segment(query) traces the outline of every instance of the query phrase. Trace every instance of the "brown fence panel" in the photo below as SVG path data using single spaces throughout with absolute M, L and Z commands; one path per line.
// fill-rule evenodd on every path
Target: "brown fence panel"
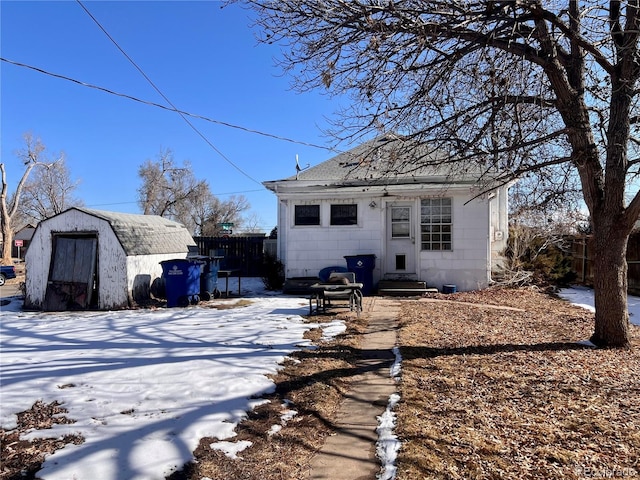
M 627 246 L 628 283 L 628 292 L 635 295 L 640 294 L 640 233 L 634 231 L 629 238 Z
M 591 260 L 589 256 L 591 252 L 591 241 L 590 237 L 581 237 L 579 238 L 575 238 L 572 245 L 573 268 L 576 273 L 576 280 L 580 283 L 587 285 L 592 285 L 593 279 L 592 275 Z
M 592 255 L 593 249 L 592 245 L 594 240 L 589 236 L 574 238 L 572 248 L 573 264 L 573 268 L 577 275 L 576 280 L 580 283 L 591 286 L 593 285 L 593 260 Z M 627 261 L 628 269 L 627 273 L 628 289 L 628 293 L 635 295 L 640 295 L 640 231 L 632 234 L 629 238 L 627 246 Z
M 257 236 L 234 236 L 230 237 L 194 237 L 200 255 L 213 255 L 222 256 L 221 265 L 221 269 L 239 270 L 243 276 L 258 277 L 263 276 L 264 266 L 264 252 L 263 243 L 268 238 Z

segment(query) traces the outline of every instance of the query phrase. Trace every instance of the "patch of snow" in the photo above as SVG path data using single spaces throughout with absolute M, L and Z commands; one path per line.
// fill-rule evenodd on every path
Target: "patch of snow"
M 573 286 L 575 287 L 561 289 L 558 293 L 559 296 L 573 304 L 594 312 L 595 308 L 594 294 L 593 289 L 580 286 Z M 640 297 L 629 295 L 628 294 L 627 299 L 628 310 L 631 324 L 640 326 Z
M 329 323 L 325 323 L 321 324 L 321 327 L 323 332 L 322 341 L 329 341 L 342 333 L 346 330 L 346 325 L 343 321 L 335 320 Z
M 390 369 L 390 376 L 397 382 L 400 380 L 402 359 L 399 347 L 395 347 L 392 350 L 395 358 L 393 363 Z
M 382 464 L 381 472 L 377 475 L 377 479 L 382 480 L 391 480 L 395 479 L 397 470 L 395 463 L 401 444 L 394 432 L 396 424 L 396 415 L 393 410 L 401 398 L 398 394 L 392 394 L 389 398 L 388 406 L 383 414 L 378 417 L 378 426 L 376 430 L 378 436 L 378 440 L 376 446 L 376 453 Z
M 25 438 L 58 437 L 68 434 L 82 435 L 86 441 L 79 445 L 68 445 L 47 457 L 37 477 L 46 480 L 67 480 L 73 478 L 99 480 L 161 480 L 193 459 L 192 453 L 203 437 L 214 437 L 222 441 L 233 437 L 235 428 L 251 409 L 262 402 L 261 395 L 274 391 L 275 386 L 269 375 L 277 372 L 285 358 L 294 351 L 313 346 L 302 335 L 311 328 L 324 328 L 324 340 L 345 330 L 344 323 L 336 321 L 329 324 L 305 323 L 304 318 L 308 313 L 308 301 L 301 297 L 278 295 L 265 291 L 260 279 L 242 278 L 243 295 L 251 304 L 231 309 L 208 308 L 205 304 L 184 308 L 143 309 L 106 312 L 23 312 L 20 298 L 11 296 L 11 303 L 0 310 L 0 334 L 2 338 L 0 424 L 5 429 L 16 428 L 16 413 L 27 410 L 38 400 L 48 403 L 61 402 L 73 424 L 59 424 L 48 430 L 31 432 Z M 230 278 L 230 291 L 237 291 L 234 280 Z
M 236 442 L 222 441 L 210 444 L 210 448 L 224 452 L 226 456 L 230 458 L 235 459 L 240 458 L 236 455 L 243 451 L 247 448 L 251 446 L 253 443 L 249 441 L 240 441 Z

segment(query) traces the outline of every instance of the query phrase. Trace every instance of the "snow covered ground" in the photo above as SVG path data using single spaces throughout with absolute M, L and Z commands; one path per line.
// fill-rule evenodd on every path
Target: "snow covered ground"
M 322 324 L 304 324 L 300 316 L 308 314 L 308 301 L 303 298 L 266 293 L 260 279 L 242 279 L 243 294 L 252 304 L 232 309 L 220 310 L 199 306 L 187 308 L 101 312 L 76 312 L 50 313 L 21 311 L 22 302 L 15 296 L 10 305 L 0 308 L 1 335 L 0 424 L 3 428 L 15 427 L 16 414 L 29 408 L 37 401 L 62 403 L 76 423 L 56 426 L 51 430 L 31 433 L 30 437 L 80 434 L 86 439 L 82 445 L 69 445 L 48 457 L 39 476 L 45 480 L 68 479 L 114 480 L 129 479 L 145 480 L 162 479 L 191 459 L 199 440 L 206 436 L 217 437 L 221 442 L 211 445 L 233 456 L 248 445 L 233 440 L 235 426 L 259 401 L 260 395 L 273 390 L 274 384 L 265 376 L 276 371 L 284 358 L 294 350 L 314 347 L 302 337 L 305 331 L 316 326 L 322 327 L 327 339 L 345 330 L 345 325 L 338 321 Z M 396 394 L 390 398 L 387 410 L 379 419 L 377 450 L 383 467 L 380 479 L 395 478 L 395 457 L 400 445 L 394 433 L 395 417 L 393 410 L 399 399 Z M 573 303 L 593 309 L 593 294 L 588 288 L 563 289 L 559 295 Z M 640 325 L 640 297 L 628 297 L 632 322 Z M 395 348 L 396 359 L 389 376 L 398 379 L 401 375 L 401 356 Z
M 574 304 L 581 306 L 590 310 L 595 311 L 593 290 L 589 288 L 576 286 L 571 288 L 561 289 L 559 293 L 560 297 Z M 640 326 L 640 297 L 633 296 L 629 295 L 627 301 L 629 314 L 631 323 Z
M 259 395 L 273 390 L 275 384 L 265 375 L 276 372 L 284 358 L 294 350 L 312 347 L 303 337 L 304 332 L 318 325 L 303 323 L 302 315 L 308 314 L 308 300 L 289 296 L 268 295 L 259 279 L 242 279 L 243 295 L 253 303 L 247 306 L 222 310 L 199 306 L 187 308 L 101 312 L 21 312 L 21 301 L 14 297 L 12 303 L 1 308 L 0 426 L 11 429 L 16 423 L 15 414 L 31 407 L 36 400 L 61 402 L 76 423 L 56 426 L 51 430 L 30 434 L 51 437 L 80 433 L 86 440 L 82 445 L 69 445 L 47 458 L 39 475 L 45 479 L 119 480 L 124 479 L 162 479 L 188 461 L 201 438 L 209 436 L 228 441 L 216 446 L 232 454 L 245 445 L 233 445 L 234 427 L 259 400 Z M 344 330 L 345 325 L 337 321 L 320 325 L 328 338 Z

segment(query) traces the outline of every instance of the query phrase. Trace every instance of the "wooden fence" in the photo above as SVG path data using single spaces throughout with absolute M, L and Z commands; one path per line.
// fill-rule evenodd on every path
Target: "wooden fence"
M 220 265 L 221 269 L 239 270 L 243 276 L 259 277 L 263 276 L 264 270 L 265 244 L 271 241 L 263 236 L 231 236 L 229 237 L 194 237 L 200 255 L 214 256 L 214 255 L 223 257 Z
M 589 286 L 593 286 L 593 264 L 592 259 L 593 245 L 592 238 L 589 236 L 574 238 L 572 248 L 573 268 L 577 276 L 576 280 L 581 283 Z M 640 232 L 632 234 L 629 238 L 627 246 L 627 262 L 628 270 L 627 274 L 628 286 L 628 293 L 635 295 L 640 295 Z

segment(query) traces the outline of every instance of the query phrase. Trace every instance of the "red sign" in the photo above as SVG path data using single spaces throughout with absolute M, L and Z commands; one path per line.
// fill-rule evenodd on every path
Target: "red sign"
M 23 247 L 23 240 L 21 239 L 16 239 L 15 241 L 14 239 L 15 246 L 18 247 Z

